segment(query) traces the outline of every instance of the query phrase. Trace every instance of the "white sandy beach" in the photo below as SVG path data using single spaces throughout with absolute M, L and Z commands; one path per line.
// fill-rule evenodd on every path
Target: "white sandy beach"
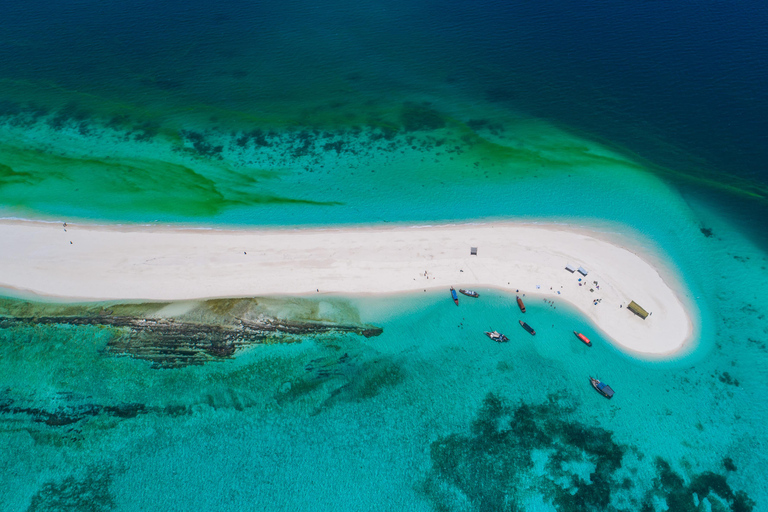
M 446 290 L 446 302 L 452 306 L 447 288 L 493 287 L 525 293 L 568 302 L 586 315 L 609 337 L 624 349 L 649 355 L 671 354 L 683 348 L 693 336 L 692 320 L 681 299 L 686 295 L 680 284 L 670 285 L 646 259 L 605 239 L 604 235 L 554 226 L 499 223 L 418 227 L 278 230 L 268 229 L 218 230 L 80 225 L 7 220 L 0 221 L 0 287 L 69 299 L 131 299 L 172 300 L 221 297 L 316 294 L 320 293 L 355 294 L 388 293 L 440 288 Z M 645 321 L 625 309 L 632 299 L 652 314 Z M 585 277 L 565 271 L 566 264 L 584 267 L 590 273 Z M 478 247 L 478 255 L 471 256 L 469 247 Z

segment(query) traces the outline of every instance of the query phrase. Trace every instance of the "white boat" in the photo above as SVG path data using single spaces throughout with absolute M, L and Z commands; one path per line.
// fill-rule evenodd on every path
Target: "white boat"
M 494 331 L 490 332 L 485 332 L 486 335 L 491 339 L 498 342 L 505 342 L 509 341 L 508 337 L 502 334 L 497 331 Z

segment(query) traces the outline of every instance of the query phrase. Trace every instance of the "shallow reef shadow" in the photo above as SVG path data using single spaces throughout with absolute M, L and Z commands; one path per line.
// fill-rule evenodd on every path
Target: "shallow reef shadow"
M 627 472 L 637 474 L 637 467 L 624 468 L 626 453 L 633 452 L 640 461 L 646 457 L 635 448 L 616 442 L 612 431 L 570 419 L 576 408 L 561 397 L 552 395 L 542 404 L 519 403 L 514 405 L 491 393 L 485 399 L 467 433 L 454 433 L 437 438 L 430 446 L 432 467 L 416 488 L 432 502 L 436 510 L 455 510 L 460 509 L 506 511 L 512 512 L 525 510 L 527 501 L 537 495 L 563 512 L 604 510 L 652 512 L 656 510 L 654 503 L 665 501 L 670 511 L 699 511 L 699 501 L 708 500 L 712 510 L 751 511 L 756 504 L 742 491 L 734 491 L 727 483 L 726 476 L 709 471 L 691 475 L 688 482 L 673 470 L 668 462 L 660 458 L 655 459 L 656 477 L 646 486 L 644 480 L 627 478 Z M 591 467 L 588 480 L 572 468 Z

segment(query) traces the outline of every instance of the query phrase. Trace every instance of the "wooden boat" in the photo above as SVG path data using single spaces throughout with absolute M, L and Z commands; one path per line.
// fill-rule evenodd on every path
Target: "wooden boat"
M 522 300 L 518 295 L 516 298 L 517 302 L 517 303 L 522 313 L 525 313 L 526 311 L 526 310 L 525 306 Z
M 456 292 L 452 286 L 450 289 L 450 290 L 452 297 L 456 305 L 458 306 L 459 304 L 458 298 Z
M 593 388 L 606 398 L 610 399 L 614 396 L 614 391 L 606 384 L 590 376 L 590 382 Z
M 476 292 L 471 290 L 463 289 L 459 289 L 459 292 L 463 294 L 474 298 L 478 298 L 479 296 L 480 295 Z
M 502 334 L 497 331 L 494 331 L 490 332 L 485 332 L 486 335 L 491 339 L 497 342 L 505 342 L 509 341 L 508 337 Z
M 536 333 L 534 329 L 526 323 L 522 321 L 519 321 L 520 325 L 528 332 L 532 335 L 536 335 Z
M 584 335 L 576 331 L 573 331 L 576 336 L 583 342 L 588 346 L 590 346 L 591 348 L 592 344 L 591 341 Z

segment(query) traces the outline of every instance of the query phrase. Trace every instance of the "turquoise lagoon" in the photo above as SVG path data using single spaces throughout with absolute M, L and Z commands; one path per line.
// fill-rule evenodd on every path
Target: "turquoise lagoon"
M 657 7 L 617 2 L 639 21 L 617 23 L 599 7 L 550 4 L 551 12 L 529 12 L 521 5 L 496 17 L 454 1 L 440 15 L 417 4 L 334 3 L 327 10 L 297 2 L 261 9 L 238 4 L 238 12 L 194 2 L 145 7 L 151 20 L 121 6 L 103 10 L 53 3 L 59 25 L 28 15 L 35 2 L 9 10 L 0 66 L 0 208 L 2 216 L 73 222 L 191 225 L 201 228 L 456 223 L 502 220 L 549 223 L 598 230 L 657 259 L 667 278 L 679 284 L 696 320 L 697 335 L 688 352 L 656 361 L 623 352 L 553 295 L 528 296 L 526 319 L 539 333 L 534 339 L 518 328 L 514 296 L 490 289 L 456 309 L 444 291 L 381 297 L 283 298 L 286 318 L 321 310 L 323 320 L 369 323 L 384 328 L 377 338 L 346 334 L 306 336 L 284 343 L 254 345 L 207 364 L 166 369 L 106 349 L 119 332 L 94 326 L 12 325 L 0 332 L 0 510 L 542 510 L 734 510 L 768 510 L 765 473 L 768 371 L 768 272 L 764 164 L 764 89 L 749 96 L 757 68 L 744 48 L 760 48 L 750 20 L 738 41 L 705 18 L 713 48 L 701 53 L 695 30 L 664 22 L 686 13 L 670 6 L 669 18 L 650 16 Z M 633 52 L 632 29 L 679 52 L 655 54 L 653 74 L 647 68 L 649 46 Z M 589 387 L 588 375 L 603 377 L 617 393 L 607 402 Z M 494 344 L 481 334 L 491 328 L 511 334 L 509 344 Z M 598 28 L 592 38 L 568 39 L 573 24 Z M 586 349 L 570 332 L 588 332 L 595 346 Z M 724 78 L 703 88 L 711 66 Z M 737 14 L 754 21 L 762 18 L 745 7 Z M 63 425 L 43 421 L 59 415 L 74 420 Z M 517 28 L 498 40 L 502 23 Z
M 651 171 L 630 156 L 537 120 L 515 118 L 504 125 L 498 112 L 493 133 L 483 131 L 487 125 L 456 121 L 434 128 L 400 129 L 378 138 L 376 126 L 354 134 L 326 129 L 304 155 L 286 156 L 296 148 L 297 130 L 273 131 L 274 144 L 257 151 L 252 140 L 240 147 L 237 134 L 204 133 L 225 148 L 206 156 L 181 139 L 125 140 L 113 126 L 84 133 L 66 126 L 55 133 L 49 123 L 2 126 L 14 150 L 5 152 L 6 184 L 2 189 L 7 215 L 65 221 L 126 222 L 223 226 L 478 222 L 507 219 L 595 228 L 660 260 L 669 279 L 681 283 L 698 326 L 690 352 L 664 360 L 646 360 L 620 350 L 554 296 L 530 297 L 526 318 L 539 332 L 534 339 L 517 328 L 513 296 L 490 290 L 456 308 L 441 291 L 393 297 L 300 299 L 384 328 L 381 337 L 310 335 L 298 343 L 257 345 L 207 365 L 164 369 L 104 349 L 116 332 L 96 327 L 18 326 L 2 329 L 2 463 L 3 510 L 186 510 L 195 506 L 210 510 L 505 510 L 696 510 L 748 510 L 765 499 L 762 479 L 766 380 L 766 255 L 744 228 L 718 206 Z M 591 390 L 587 376 L 599 375 L 617 390 L 610 403 Z M 491 328 L 513 334 L 509 344 L 492 344 L 481 332 Z M 48 425 L 39 418 L 68 414 L 78 419 L 68 425 Z M 589 350 L 571 335 L 574 328 L 591 334 L 595 346 Z M 349 152 L 324 149 L 329 140 L 343 141 Z M 83 191 L 91 201 L 75 200 Z

